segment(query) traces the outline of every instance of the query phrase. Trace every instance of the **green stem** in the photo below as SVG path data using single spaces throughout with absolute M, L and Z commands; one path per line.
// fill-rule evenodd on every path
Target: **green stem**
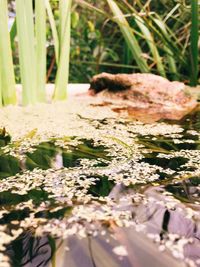
M 45 4 L 44 0 L 35 0 L 35 24 L 36 44 L 36 52 L 37 78 L 37 95 L 38 101 L 44 102 L 45 98 L 45 94 L 46 74 L 46 11 Z
M 22 101 L 23 105 L 32 104 L 36 102 L 36 60 L 35 47 L 34 30 L 33 15 L 33 11 L 32 0 L 16 0 L 16 7 L 17 29 L 18 36 L 19 52 L 19 56 L 21 76 L 23 88 L 22 95 Z
M 45 4 L 49 20 L 50 26 L 51 24 L 51 29 L 54 42 L 55 55 L 56 59 L 56 63 L 58 64 L 59 60 L 59 40 L 57 31 L 56 26 L 56 25 L 53 14 L 49 0 L 45 0 Z
M 0 0 L 0 53 L 0 79 L 1 79 L 0 83 L 1 89 L 0 88 L 1 95 L 0 106 L 3 102 L 4 105 L 12 104 L 16 104 L 17 99 L 16 98 L 14 71 L 14 70 L 12 58 L 12 53 L 11 48 L 10 37 L 8 27 L 8 13 L 7 0 Z
M 62 13 L 61 18 L 62 18 L 61 22 L 60 31 L 61 29 L 60 36 L 60 44 L 61 50 L 60 48 L 59 63 L 58 68 L 56 76 L 55 89 L 53 97 L 54 100 L 62 100 L 66 99 L 67 95 L 67 90 L 66 92 L 68 82 L 69 70 L 69 66 L 70 46 L 70 38 L 71 18 L 71 6 L 72 0 L 60 0 L 60 4 L 62 8 L 63 6 L 66 14 Z M 60 10 L 61 12 L 61 7 Z
M 199 24 L 198 17 L 199 9 L 198 4 L 198 0 L 191 0 L 191 13 L 192 17 L 191 32 L 190 38 L 191 40 L 190 52 L 191 56 L 191 70 L 190 83 L 192 86 L 196 86 L 198 82 L 198 41 L 199 37 L 198 30 Z

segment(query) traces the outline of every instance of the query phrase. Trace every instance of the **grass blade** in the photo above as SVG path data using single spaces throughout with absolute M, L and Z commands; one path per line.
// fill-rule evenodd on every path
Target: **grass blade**
M 192 0 L 191 3 L 191 9 L 192 21 L 190 38 L 191 42 L 190 48 L 191 56 L 191 71 L 190 82 L 192 86 L 196 86 L 198 82 L 198 42 L 199 36 L 198 32 L 199 22 L 198 14 L 199 14 L 198 0 Z
M 8 28 L 8 13 L 7 0 L 0 0 L 0 53 L 0 68 L 1 90 L 2 98 L 1 102 L 5 105 L 12 104 L 16 104 L 16 96 L 15 85 L 14 70 L 13 65 L 11 48 L 9 31 Z
M 21 78 L 23 87 L 22 98 L 22 105 L 32 104 L 36 102 L 36 63 L 34 39 L 34 32 L 33 13 L 32 0 L 16 0 L 16 7 L 17 29 L 18 38 L 19 52 L 19 56 L 20 66 Z
M 63 9 L 64 7 L 65 12 L 64 14 L 62 10 L 61 20 L 61 24 L 62 24 L 60 28 L 62 31 L 60 34 L 61 44 L 60 43 L 61 50 L 60 48 L 59 63 L 58 68 L 56 76 L 55 88 L 53 98 L 55 100 L 62 100 L 66 99 L 67 93 L 66 95 L 66 90 L 68 82 L 69 70 L 69 64 L 70 44 L 70 38 L 71 18 L 71 6 L 72 0 L 60 0 L 60 6 L 61 4 L 60 11 L 62 6 Z
M 164 44 L 164 49 L 167 55 L 168 65 L 170 74 L 171 74 L 173 79 L 176 80 L 178 80 L 179 76 L 178 78 L 176 63 L 174 59 L 175 58 L 173 52 L 165 42 Z M 158 27 L 161 31 L 164 36 L 168 39 L 168 34 L 164 23 L 160 20 L 155 18 L 153 20 Z
M 49 0 L 45 0 L 45 4 L 49 20 L 51 27 L 52 34 L 54 42 L 55 55 L 56 59 L 56 63 L 58 64 L 59 60 L 59 40 L 57 31 L 56 26 L 56 25 L 53 14 L 50 4 Z
M 122 33 L 137 64 L 141 72 L 149 72 L 149 68 L 146 61 L 143 57 L 142 55 L 142 51 L 137 40 L 134 35 L 132 30 L 129 25 L 127 20 L 125 18 L 123 13 L 114 0 L 107 0 L 111 10 L 115 17 L 115 21 L 119 26 Z
M 154 41 L 154 39 L 151 33 L 145 24 L 145 23 L 142 19 L 142 18 L 135 14 L 134 17 L 135 17 L 135 21 L 143 34 L 146 41 L 148 45 L 154 59 L 154 61 L 157 66 L 158 71 L 161 76 L 166 77 L 166 75 L 164 67 L 162 63 L 162 59 L 159 54 L 158 50 Z
M 36 52 L 37 78 L 37 100 L 43 102 L 45 99 L 45 93 L 46 73 L 46 11 L 45 4 L 44 0 L 35 0 L 35 26 L 36 46 Z

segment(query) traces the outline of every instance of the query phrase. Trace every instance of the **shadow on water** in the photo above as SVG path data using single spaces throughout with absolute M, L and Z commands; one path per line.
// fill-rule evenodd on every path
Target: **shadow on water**
M 76 146 L 69 145 L 67 149 L 59 147 L 55 145 L 54 141 L 45 142 L 41 143 L 35 147 L 33 152 L 24 152 L 25 160 L 21 161 L 17 158 L 8 154 L 4 153 L 0 153 L 0 178 L 5 178 L 16 174 L 25 169 L 29 170 L 33 170 L 34 168 L 47 169 L 54 167 L 56 164 L 60 164 L 59 168 L 64 167 L 76 167 L 80 166 L 81 160 L 86 159 L 92 160 L 99 159 L 99 162 L 95 166 L 106 166 L 110 159 L 107 152 L 105 147 L 101 145 L 99 146 L 95 146 L 92 140 L 83 139 L 79 141 L 82 142 Z M 2 142 L 3 146 L 7 145 L 7 135 L 2 137 Z M 1 135 L 0 138 L 1 141 Z M 100 159 L 104 160 L 102 161 Z
M 58 147 L 52 142 L 41 143 L 41 144 L 37 146 L 36 150 L 32 153 L 27 153 L 26 166 L 27 169 L 31 170 L 35 168 L 47 169 L 52 167 L 57 159 L 56 156 L 59 153 L 62 159 L 62 167 L 75 167 L 80 166 L 80 163 L 81 159 L 94 159 L 101 158 L 109 161 L 109 157 L 107 155 L 106 148 L 102 146 L 94 146 L 93 141 L 91 140 L 83 139 L 79 141 L 83 142 L 82 143 L 75 146 L 69 145 L 69 149 L 63 149 Z
M 11 260 L 11 265 L 17 267 L 24 266 L 28 267 L 29 266 L 49 266 L 49 263 L 51 259 L 55 249 L 54 246 L 55 242 L 52 238 L 47 236 L 41 237 L 35 237 L 30 231 L 28 232 L 24 232 L 18 239 L 14 241 L 9 245 L 8 245 L 6 253 L 9 257 Z

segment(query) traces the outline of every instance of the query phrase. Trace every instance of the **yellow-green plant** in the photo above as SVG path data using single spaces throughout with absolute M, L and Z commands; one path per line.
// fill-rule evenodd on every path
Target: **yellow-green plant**
M 16 102 L 16 97 L 14 73 L 11 46 L 13 46 L 16 35 L 19 53 L 20 72 L 22 84 L 22 104 L 25 105 L 45 101 L 46 65 L 46 14 L 47 12 L 51 26 L 55 49 L 57 68 L 57 72 L 54 92 L 53 97 L 54 100 L 65 100 L 67 95 L 66 92 L 68 82 L 69 64 L 70 40 L 70 26 L 71 6 L 72 0 L 59 0 L 60 19 L 57 31 L 56 24 L 49 0 L 35 0 L 35 9 L 33 9 L 33 0 L 15 0 L 16 6 L 16 20 L 13 25 L 9 35 L 8 24 L 8 11 L 7 0 L 0 0 L 0 77 L 0 105 L 15 104 Z
M 53 96 L 53 100 L 63 100 L 67 98 L 66 89 L 68 83 L 69 69 L 70 42 L 70 36 L 71 14 L 71 8 L 72 0 L 59 0 L 59 26 L 57 31 L 56 25 L 53 14 L 50 4 L 49 0 L 45 0 L 46 7 L 52 31 L 52 34 L 54 42 L 55 52 L 57 67 L 57 71 L 55 84 L 55 88 Z
M 7 1 L 3 0 L 0 0 L 0 106 L 2 105 L 15 104 L 16 102 L 15 82 L 14 77 L 14 72 L 12 59 L 12 55 L 10 42 L 10 38 L 8 30 L 8 12 Z
M 40 0 L 35 0 L 35 23 L 36 49 L 36 65 L 37 71 L 36 69 L 37 93 L 37 98 L 40 102 L 45 100 L 45 93 L 46 73 L 46 23 L 46 13 L 45 2 Z
M 19 57 L 21 77 L 23 87 L 22 94 L 22 102 L 24 105 L 29 104 L 33 104 L 37 101 L 37 96 L 36 89 L 37 91 L 36 68 L 36 62 L 35 39 L 34 32 L 33 11 L 32 0 L 16 0 L 16 12 L 17 28 L 17 32 L 19 52 Z
M 54 100 L 62 100 L 66 98 L 66 84 L 68 84 L 69 68 L 70 45 L 70 26 L 71 22 L 70 17 L 70 13 L 72 0 L 60 0 L 59 5 L 60 20 L 59 25 L 59 45 L 60 43 L 59 52 L 59 59 L 57 72 L 55 84 L 55 89 L 53 97 Z

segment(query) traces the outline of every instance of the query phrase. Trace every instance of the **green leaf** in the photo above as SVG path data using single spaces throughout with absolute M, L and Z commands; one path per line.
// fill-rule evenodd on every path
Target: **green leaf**
M 114 0 L 107 0 L 111 10 L 115 17 L 114 18 L 115 22 L 119 25 L 121 31 L 133 56 L 141 72 L 149 72 L 149 68 L 145 59 L 143 58 L 142 51 L 138 42 L 136 38 L 133 33 L 133 31 L 124 16 L 124 15 Z
M 10 32 L 10 36 L 11 46 L 14 47 L 14 41 L 17 34 L 17 30 L 16 19 L 16 17 L 12 25 Z
M 145 21 L 139 16 L 135 14 L 134 17 L 135 17 L 135 21 L 143 34 L 146 41 L 148 45 L 154 59 L 155 64 L 156 63 L 158 71 L 161 76 L 166 77 L 165 71 L 164 67 L 162 63 L 162 59 L 159 54 L 158 50 L 154 41 L 154 40 L 153 36 L 148 28 L 145 24 Z
M 173 52 L 167 44 L 167 43 L 168 42 L 164 43 L 164 49 L 167 55 L 169 70 L 169 72 L 173 75 L 173 79 L 177 80 L 178 79 L 176 63 L 174 59 L 175 57 Z M 154 21 L 161 31 L 164 36 L 165 36 L 167 40 L 168 38 L 168 32 L 167 32 L 165 24 L 160 19 L 156 19 L 155 17 Z
M 73 13 L 72 11 L 71 18 L 71 25 L 74 30 L 77 26 L 79 22 L 79 13 L 75 11 Z

